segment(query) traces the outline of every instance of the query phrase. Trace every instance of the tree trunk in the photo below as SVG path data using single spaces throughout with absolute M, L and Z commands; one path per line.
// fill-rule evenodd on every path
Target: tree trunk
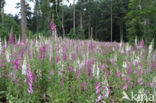
M 82 5 L 80 8 L 80 28 L 83 28 L 83 23 L 82 22 L 83 16 L 82 12 L 83 14 L 82 9 Z
M 27 27 L 26 16 L 26 12 L 25 14 L 26 10 L 25 5 L 25 0 L 21 0 L 21 21 L 22 35 L 22 36 L 23 41 L 26 37 L 26 31 Z
M 141 0 L 139 2 L 139 8 L 140 10 L 148 8 L 149 4 L 149 1 L 148 3 L 147 1 L 145 5 L 141 5 L 142 0 L 141 2 Z M 144 25 L 145 27 L 149 26 L 150 23 L 148 18 L 144 18 Z M 147 30 L 148 32 L 148 28 L 147 27 L 144 31 L 145 35 L 147 32 L 147 36 L 148 35 Z M 148 36 L 147 37 L 148 40 Z
M 36 0 L 35 8 L 36 20 L 36 31 L 38 34 L 39 31 L 40 22 L 39 24 L 40 13 L 40 5 L 38 0 Z
M 75 34 L 75 0 L 73 0 L 73 31 Z
M 1 0 L 1 20 L 3 26 L 4 24 L 4 2 L 5 1 Z
M 95 40 L 97 40 L 97 32 L 96 25 L 94 30 L 95 32 Z
M 89 39 L 93 40 L 93 27 L 91 27 L 91 38 Z
M 48 12 L 48 16 L 47 14 L 48 18 L 47 19 L 49 24 L 50 20 L 50 14 Z M 48 0 L 47 3 L 49 9 L 50 7 L 50 1 Z M 45 25 L 47 25 L 46 23 Z M 53 19 L 54 21 L 54 18 Z
M 112 0 L 111 1 L 111 43 L 112 41 Z
M 91 29 L 90 31 L 90 23 L 89 21 L 88 30 L 88 38 L 90 39 L 91 38 L 90 33 Z
M 123 42 L 123 26 L 121 22 L 120 27 L 120 42 Z
M 55 0 L 56 6 L 55 10 L 56 8 L 56 16 L 59 17 L 58 12 L 58 5 L 59 1 L 57 0 Z
M 37 25 L 36 26 L 36 31 L 38 34 L 39 30 L 39 19 L 37 15 L 36 21 Z
M 64 15 L 63 6 L 62 9 L 62 25 L 63 35 L 63 39 L 65 35 L 64 22 Z

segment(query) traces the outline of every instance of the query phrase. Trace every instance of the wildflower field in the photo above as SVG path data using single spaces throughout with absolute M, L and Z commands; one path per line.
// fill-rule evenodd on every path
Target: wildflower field
M 0 103 L 140 103 L 140 101 L 146 103 L 154 103 L 156 77 L 156 65 L 154 53 L 146 47 L 144 45 L 143 40 L 141 43 L 137 43 L 133 46 L 125 43 L 118 43 L 114 42 L 110 43 L 104 42 L 99 42 L 88 40 L 73 40 L 57 38 L 48 38 L 42 37 L 42 39 L 26 39 L 25 42 L 14 39 L 13 34 L 7 44 L 6 41 L 0 43 Z M 131 98 L 132 92 L 136 97 Z M 138 94 L 144 94 L 143 98 Z M 129 98 L 123 97 L 124 96 L 128 96 Z

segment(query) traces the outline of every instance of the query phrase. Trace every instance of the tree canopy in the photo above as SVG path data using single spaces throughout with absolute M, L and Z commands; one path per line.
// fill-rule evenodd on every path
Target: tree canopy
M 63 36 L 75 39 L 89 39 L 91 35 L 94 40 L 105 41 L 110 41 L 111 35 L 111 4 L 112 6 L 112 37 L 113 41 L 122 41 L 134 43 L 136 36 L 140 40 L 144 40 L 148 42 L 151 42 L 153 38 L 156 38 L 156 14 L 155 16 L 156 8 L 156 1 L 154 0 L 111 0 L 80 0 L 74 5 L 63 5 L 63 0 L 32 0 L 35 4 L 34 10 L 35 11 L 31 12 L 29 4 L 27 0 L 25 5 L 26 7 L 27 30 L 27 34 L 31 33 L 33 35 L 38 35 L 38 34 L 46 36 L 51 36 L 49 23 L 52 19 L 56 25 L 57 31 L 58 36 L 64 37 Z M 21 26 L 19 25 L 20 21 L 19 15 L 14 16 L 6 14 L 3 12 L 1 12 L 0 22 L 0 31 L 2 37 L 8 36 L 9 33 L 12 27 L 13 28 L 14 34 L 20 36 L 22 31 L 20 30 Z M 1 10 L 2 11 L 5 4 L 5 0 L 1 0 Z M 21 3 L 17 3 L 17 7 L 20 7 Z M 75 29 L 75 34 L 73 31 L 73 26 Z

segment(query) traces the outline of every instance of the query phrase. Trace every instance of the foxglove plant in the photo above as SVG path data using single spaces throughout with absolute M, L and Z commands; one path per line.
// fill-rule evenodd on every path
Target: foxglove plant
M 51 20 L 50 25 L 52 32 L 54 31 L 54 34 L 56 40 L 56 26 L 53 21 L 54 20 Z
M 148 51 L 144 44 L 142 42 L 141 45 L 144 45 L 144 48 L 140 48 L 138 44 L 134 46 L 130 46 L 129 44 L 123 42 L 119 44 L 115 42 L 112 43 L 92 41 L 92 45 L 90 40 L 73 40 L 57 38 L 58 39 L 50 38 L 46 38 L 40 35 L 39 39 L 33 40 L 25 39 L 27 40 L 25 44 L 21 41 L 17 43 L 16 39 L 11 39 L 7 46 L 1 46 L 0 64 L 0 93 L 2 93 L 1 91 L 6 91 L 6 101 L 17 102 L 16 101 L 22 102 L 20 97 L 28 97 L 28 102 L 44 102 L 48 101 L 54 103 L 52 102 L 58 101 L 59 103 L 63 101 L 68 102 L 79 102 L 84 103 L 87 101 L 90 103 L 102 103 L 108 103 L 112 102 L 111 99 L 115 102 L 117 101 L 121 102 L 122 94 L 124 90 L 129 96 L 131 91 L 138 92 L 142 88 L 147 89 L 148 93 L 152 93 L 156 82 L 151 78 L 155 77 L 155 57 L 153 56 L 154 52 Z M 25 87 L 28 89 L 28 93 L 34 95 L 29 95 L 24 92 L 19 96 L 19 91 L 23 91 Z M 55 31 L 55 26 L 53 22 L 50 25 L 52 30 Z M 145 58 L 150 54 L 149 58 Z M 43 62 L 40 58 L 44 58 Z M 9 98 L 13 98 L 13 101 Z M 0 100 L 1 103 L 1 97 Z
M 98 103 L 102 101 L 104 103 L 105 103 L 104 99 L 108 97 L 109 93 L 108 94 L 108 89 L 103 82 L 102 85 L 104 86 L 101 86 L 99 82 L 96 82 L 96 86 L 95 86 L 97 98 L 96 103 Z M 104 92 L 105 91 L 107 92 Z
M 32 94 L 33 92 L 32 86 L 33 80 L 33 76 L 31 71 L 30 64 L 28 64 L 28 71 L 27 76 L 29 81 L 28 85 L 29 85 L 28 93 Z
M 20 65 L 19 64 L 19 60 L 17 58 L 15 61 L 14 59 L 14 63 L 15 67 L 14 65 L 14 70 L 17 71 L 18 70 Z
M 88 83 L 84 83 L 83 81 L 82 86 L 84 91 L 87 90 Z
M 22 67 L 22 74 L 25 75 L 27 74 L 27 64 L 26 57 L 24 57 Z
M 12 32 L 9 37 L 9 44 L 13 44 L 14 42 L 14 36 Z
M 10 62 L 10 54 L 7 50 L 6 52 L 5 55 L 6 53 L 6 58 L 7 62 Z

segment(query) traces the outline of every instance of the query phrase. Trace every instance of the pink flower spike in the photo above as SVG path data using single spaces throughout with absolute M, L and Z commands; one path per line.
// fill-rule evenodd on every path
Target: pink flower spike
M 29 80 L 29 84 L 28 82 L 29 86 L 29 88 L 28 93 L 32 94 L 33 93 L 32 86 L 33 78 L 30 66 L 30 63 L 28 66 L 28 71 L 27 76 Z
M 132 72 L 132 67 L 131 65 L 128 69 L 128 74 L 131 74 Z
M 95 60 L 93 58 L 92 63 L 93 66 L 95 64 Z
M 46 97 L 46 95 L 44 93 L 43 96 L 44 100 Z
M 100 83 L 96 82 L 96 89 L 100 88 Z
M 57 65 L 60 60 L 58 56 L 56 59 Z
M 104 101 L 102 101 L 102 103 L 107 103 Z
M 53 69 L 50 73 L 51 76 L 54 72 L 54 71 Z
M 14 61 L 15 66 L 14 69 L 17 70 L 19 69 L 19 60 L 18 59 Z
M 83 90 L 87 90 L 88 83 L 86 83 L 86 86 L 83 82 L 82 84 Z
M 88 83 L 86 83 L 86 86 L 85 91 L 87 89 Z
M 72 67 L 70 65 L 69 67 L 69 72 L 71 72 L 72 71 Z
M 32 94 L 33 92 L 32 88 L 31 90 L 30 88 L 28 91 L 29 94 Z
M 101 94 L 100 97 L 99 95 L 96 101 L 97 102 L 99 102 L 102 98 Z
M 96 94 L 99 94 L 100 92 L 100 88 L 96 89 Z
M 152 82 L 148 84 L 151 86 L 149 87 L 154 88 L 154 83 Z
M 80 71 L 77 71 L 76 74 L 76 80 L 78 80 Z
M 127 83 L 125 86 L 124 84 L 123 90 L 127 90 L 128 86 Z
M 117 77 L 120 77 L 121 75 L 121 73 L 119 71 L 117 74 Z
M 53 20 L 51 20 L 50 25 L 52 31 L 54 31 L 56 27 L 56 26 L 53 22 Z
M 24 83 L 28 82 L 27 81 L 27 79 L 24 79 Z
M 82 83 L 82 87 L 84 87 L 84 83 Z

